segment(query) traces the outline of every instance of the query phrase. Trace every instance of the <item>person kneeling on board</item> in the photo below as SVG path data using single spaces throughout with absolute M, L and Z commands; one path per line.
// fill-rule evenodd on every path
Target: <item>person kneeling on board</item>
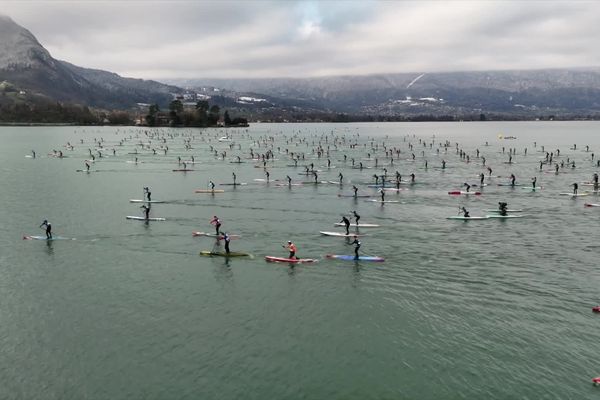
M 499 202 L 499 214 L 503 216 L 506 216 L 507 214 L 507 203 L 505 202 Z

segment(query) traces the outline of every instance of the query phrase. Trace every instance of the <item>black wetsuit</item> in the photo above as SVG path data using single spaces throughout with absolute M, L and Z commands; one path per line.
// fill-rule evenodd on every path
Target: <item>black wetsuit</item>
M 223 238 L 225 243 L 224 248 L 225 246 L 225 251 L 228 255 L 230 252 L 229 246 L 230 242 L 230 238 L 229 235 L 225 234 Z
M 350 220 L 344 216 L 341 222 L 343 222 L 345 226 L 346 231 L 346 235 L 349 235 Z
M 46 221 L 40 225 L 40 227 L 45 226 L 46 228 L 45 232 L 46 232 L 47 239 L 52 239 L 51 228 L 51 224 L 48 222 Z
M 359 255 L 358 252 L 360 248 L 361 244 L 357 237 L 351 244 L 355 245 L 354 251 L 355 253 L 355 259 L 357 260 L 359 259 Z

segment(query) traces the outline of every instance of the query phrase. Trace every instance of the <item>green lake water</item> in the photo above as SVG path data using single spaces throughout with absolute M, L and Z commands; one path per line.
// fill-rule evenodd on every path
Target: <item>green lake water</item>
M 600 122 L 477 123 L 254 124 L 248 129 L 160 129 L 121 127 L 0 127 L 0 381 L 0 399 L 593 399 L 600 395 L 590 379 L 600 374 L 600 317 L 590 309 L 600 303 L 598 257 L 600 208 L 585 208 L 584 203 L 600 203 L 596 195 L 578 198 L 558 195 L 579 182 L 579 193 L 593 188 L 581 184 L 592 179 L 600 151 Z M 319 231 L 342 231 L 333 225 L 354 209 L 361 215 L 361 222 L 382 225 L 373 229 L 361 229 L 362 254 L 386 257 L 383 263 L 326 260 L 324 254 L 353 254 L 346 239 L 319 235 Z M 415 172 L 417 185 L 402 185 L 406 190 L 385 196 L 400 203 L 379 204 L 336 195 L 351 193 L 352 184 L 378 199 L 376 189 L 365 186 L 385 167 L 392 177 L 397 169 L 405 181 Z M 209 222 L 215 214 L 223 221 L 222 230 L 242 237 L 231 241 L 231 251 L 251 252 L 254 259 L 199 257 L 198 251 L 214 249 L 214 239 L 192 236 L 192 231 L 214 231 Z M 474 215 L 484 215 L 502 200 L 527 215 L 520 219 L 471 221 L 446 220 L 464 206 Z M 140 205 L 128 201 L 142 198 L 144 186 L 151 187 L 152 199 L 167 202 L 152 205 L 151 216 L 167 218 L 165 222 L 126 221 L 126 215 L 142 216 Z M 285 242 L 293 240 L 301 257 L 320 258 L 319 263 L 296 265 L 266 263 L 264 255 L 287 256 Z M 298 174 L 312 162 L 322 181 L 337 181 L 341 171 L 345 185 L 276 186 L 289 174 L 294 183 L 313 180 Z M 482 171 L 488 185 L 481 196 L 448 196 L 465 182 L 477 184 Z M 254 181 L 265 177 L 261 163 L 249 159 L 250 148 L 261 155 L 271 148 L 277 160 L 267 162 L 271 183 Z M 547 151 L 561 150 L 557 162 L 575 161 L 576 169 L 566 166 L 554 175 L 552 165 L 538 165 Z M 22 240 L 23 235 L 45 235 L 39 224 L 46 218 L 52 223 L 54 235 L 76 240 Z M 535 177 L 542 190 L 536 192 L 501 186 L 512 172 L 523 185 Z M 188 161 L 193 155 L 196 161 L 188 173 L 178 172 L 177 156 Z M 89 157 L 88 148 L 97 156 L 90 173 L 76 172 Z M 224 194 L 195 194 L 194 189 L 205 189 L 211 179 Z M 332 169 L 312 151 L 320 144 L 330 155 Z M 391 165 L 382 147 L 401 149 Z M 284 149 L 304 156 L 295 169 Z M 457 156 L 455 143 L 470 156 L 469 164 Z M 245 186 L 219 186 L 232 181 L 232 171 Z M 351 158 L 373 169 L 351 169 Z M 476 148 L 494 171 L 490 179 Z M 49 157 L 53 150 L 62 150 L 66 158 Z M 100 159 L 95 141 L 103 138 Z M 517 149 L 509 165 L 509 148 Z M 233 142 L 217 141 L 228 134 Z M 450 141 L 447 153 L 439 144 Z M 244 163 L 230 163 L 239 155 Z M 518 138 L 501 140 L 499 134 Z M 166 156 L 159 148 L 169 146 Z

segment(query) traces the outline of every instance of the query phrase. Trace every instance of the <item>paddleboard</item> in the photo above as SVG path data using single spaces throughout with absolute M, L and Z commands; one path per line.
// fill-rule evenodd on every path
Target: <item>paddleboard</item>
M 516 184 L 516 182 L 513 186 L 511 183 L 498 183 L 497 186 L 506 186 L 510 187 L 515 186 L 513 187 L 522 186 L 522 184 Z
M 342 232 L 336 232 L 324 231 L 320 231 L 320 234 L 328 236 L 343 237 L 366 236 L 364 235 L 352 234 L 348 234 L 348 235 Z
M 478 195 L 476 196 L 483 194 L 480 192 L 475 192 L 457 191 L 451 191 L 447 193 L 450 195 Z
M 352 194 L 338 194 L 338 197 L 349 197 L 364 198 L 368 198 L 372 196 L 370 195 L 356 195 L 356 196 Z
M 23 240 L 77 240 L 74 238 L 70 238 L 58 236 L 54 236 L 51 238 L 50 239 L 45 236 L 31 235 L 27 236 L 23 236 Z
M 164 201 L 155 200 L 147 201 L 149 200 L 135 199 L 130 199 L 129 202 L 134 203 L 164 203 Z
M 587 207 L 600 207 L 600 204 L 592 203 L 585 203 L 584 206 Z
M 163 218 L 150 218 L 146 219 L 145 217 L 133 216 L 126 216 L 126 219 L 135 220 L 146 221 L 164 221 L 167 219 Z
M 587 196 L 590 194 L 588 193 L 576 193 L 578 194 L 570 193 L 560 193 L 560 195 L 566 196 L 577 197 Z
M 350 227 L 369 228 L 381 227 L 377 224 L 359 223 L 361 224 L 351 224 Z M 345 224 L 343 223 L 336 223 L 335 226 L 345 226 Z
M 218 185 L 225 186 L 240 186 L 247 185 L 247 183 L 243 182 L 241 183 L 221 183 Z
M 265 260 L 268 262 L 272 262 L 293 263 L 309 263 L 316 262 L 319 260 L 315 259 L 292 259 L 281 257 L 269 256 L 265 256 Z
M 215 190 L 209 189 L 197 189 L 193 192 L 196 193 L 222 193 L 225 191 L 222 189 L 213 189 Z
M 329 259 L 336 259 L 350 261 L 364 261 L 383 262 L 384 258 L 376 256 L 359 256 L 358 260 L 356 259 L 354 255 L 341 255 L 327 254 L 325 257 Z
M 385 201 L 374 199 L 368 199 L 370 200 L 365 200 L 365 202 L 385 203 L 399 203 L 399 201 L 395 200 L 385 200 Z
M 200 236 L 212 237 L 217 238 L 217 235 L 214 233 L 209 233 L 198 231 L 193 231 L 191 235 L 195 237 Z M 240 238 L 240 235 L 232 234 L 228 236 L 231 238 L 229 239 L 236 239 Z M 223 239 L 223 235 L 219 235 L 217 239 L 221 240 Z
M 252 257 L 252 254 L 248 253 L 240 252 L 232 252 L 228 253 L 224 252 L 204 251 L 201 251 L 200 250 L 199 255 L 206 256 L 211 256 L 232 257 Z
M 488 218 L 508 219 L 511 218 L 521 218 L 525 216 L 524 214 L 518 215 L 505 215 L 505 216 L 497 214 L 492 214 L 494 215 L 487 215 Z
M 386 188 L 388 187 L 381 189 L 385 191 L 395 192 L 404 191 L 409 189 L 401 188 Z
M 176 172 L 187 172 L 194 171 L 194 169 L 174 169 L 171 171 Z
M 487 216 L 474 216 L 470 217 L 460 216 L 450 216 L 445 219 L 458 220 L 482 220 L 490 218 Z
M 517 212 L 519 213 L 524 211 L 521 209 L 507 209 L 506 211 L 510 213 L 514 213 Z M 501 212 L 497 209 L 487 209 L 483 211 L 497 213 Z
M 542 187 L 522 187 L 522 189 L 526 190 L 535 191 L 542 190 Z

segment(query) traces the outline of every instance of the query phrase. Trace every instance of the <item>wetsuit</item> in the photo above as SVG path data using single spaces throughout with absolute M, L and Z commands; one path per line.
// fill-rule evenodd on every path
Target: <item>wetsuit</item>
M 221 225 L 220 219 L 215 216 L 214 217 L 210 222 L 210 223 L 215 225 L 216 233 L 217 236 L 219 236 L 220 232 L 219 232 Z
M 501 202 L 500 201 L 499 206 L 500 215 L 505 216 L 507 215 L 507 203 L 503 202 Z
M 353 211 L 353 214 L 355 218 L 355 224 L 358 226 L 359 225 L 360 215 L 357 214 L 356 211 Z
M 46 233 L 47 239 L 52 239 L 51 229 L 51 225 L 47 220 L 43 220 L 45 221 L 40 225 L 40 227 L 45 226 L 46 230 Z
M 355 238 L 351 245 L 355 245 L 354 251 L 355 253 L 355 260 L 357 260 L 359 259 L 359 255 L 358 252 L 360 248 L 361 244 L 361 242 L 357 239 L 359 238 Z
M 223 239 L 225 244 L 224 246 L 226 254 L 229 254 L 230 252 L 229 243 L 230 245 L 230 238 L 228 234 L 224 233 L 223 235 Z
M 349 235 L 350 220 L 344 216 L 343 217 L 341 222 L 344 223 L 346 231 L 346 235 Z

